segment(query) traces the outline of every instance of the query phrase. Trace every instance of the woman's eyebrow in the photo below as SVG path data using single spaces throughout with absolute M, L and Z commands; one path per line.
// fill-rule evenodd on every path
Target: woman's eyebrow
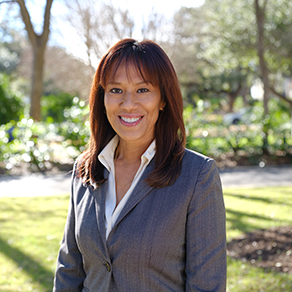
M 121 85 L 124 83 L 116 81 L 113 80 L 108 82 L 107 81 L 106 85 Z M 142 85 L 147 84 L 145 85 L 152 84 L 150 81 L 146 80 L 144 81 L 143 81 L 135 83 L 135 85 Z
M 105 84 L 107 85 L 120 85 L 123 83 L 115 81 L 114 81 L 110 81 Z

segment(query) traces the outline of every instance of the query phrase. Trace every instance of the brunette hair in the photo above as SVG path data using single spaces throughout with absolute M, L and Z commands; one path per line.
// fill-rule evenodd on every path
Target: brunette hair
M 106 116 L 104 102 L 104 88 L 110 74 L 115 74 L 121 63 L 125 64 L 127 69 L 129 64 L 134 65 L 144 80 L 160 87 L 161 98 L 165 105 L 163 110 L 159 114 L 155 127 L 156 150 L 155 161 L 155 168 L 149 175 L 146 180 L 148 184 L 154 187 L 164 187 L 173 184 L 176 179 L 180 174 L 186 138 L 182 112 L 183 114 L 183 102 L 179 84 L 173 65 L 166 54 L 159 45 L 149 40 L 145 40 L 140 43 L 133 39 L 123 39 L 115 44 L 102 58 L 95 74 L 92 84 L 89 100 L 90 114 L 89 118 L 90 122 L 91 135 L 88 149 L 83 154 L 77 165 L 79 176 L 87 182 L 94 182 L 98 187 L 106 180 L 104 176 L 104 167 L 98 159 L 98 155 L 113 137 L 116 133 L 111 126 Z

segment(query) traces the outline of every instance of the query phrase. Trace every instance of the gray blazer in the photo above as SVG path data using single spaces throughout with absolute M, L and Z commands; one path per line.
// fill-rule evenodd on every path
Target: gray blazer
M 107 182 L 95 189 L 91 186 L 84 185 L 74 172 L 72 179 L 72 190 L 68 216 L 63 239 L 59 253 L 53 291 L 58 292 L 90 291 L 95 292 L 119 291 L 123 292 L 180 291 L 204 291 L 221 292 L 226 291 L 226 248 L 225 225 L 225 212 L 220 179 L 214 160 L 192 151 L 186 150 L 183 161 L 181 174 L 172 186 L 158 189 L 150 187 L 143 181 L 154 168 L 155 159 L 149 164 L 117 220 L 107 240 L 105 234 L 105 196 L 107 188 Z

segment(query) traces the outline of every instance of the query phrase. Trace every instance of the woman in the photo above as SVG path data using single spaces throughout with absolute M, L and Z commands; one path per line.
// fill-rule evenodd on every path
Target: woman
M 158 45 L 150 41 L 138 42 L 132 39 L 124 39 L 113 46 L 102 59 L 95 74 L 90 95 L 90 125 L 92 134 L 88 150 L 80 156 L 74 167 L 70 207 L 63 240 L 60 249 L 53 291 L 103 291 L 177 291 L 225 291 L 226 269 L 225 230 L 225 213 L 220 180 L 215 162 L 211 159 L 192 151 L 185 149 L 185 132 L 182 115 L 183 111 L 183 102 L 176 74 L 170 60 Z

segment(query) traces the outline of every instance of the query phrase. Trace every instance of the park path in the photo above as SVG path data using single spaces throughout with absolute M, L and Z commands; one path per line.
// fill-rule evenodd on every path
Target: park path
M 0 176 L 0 197 L 16 197 L 62 195 L 70 194 L 70 180 L 71 176 L 70 173 L 60 173 L 58 174 L 50 175 L 34 174 L 27 176 Z M 220 171 L 223 188 L 242 188 L 257 187 L 280 186 L 292 186 L 292 166 L 282 166 L 280 167 L 266 167 L 262 168 L 258 167 L 238 167 L 225 169 Z

